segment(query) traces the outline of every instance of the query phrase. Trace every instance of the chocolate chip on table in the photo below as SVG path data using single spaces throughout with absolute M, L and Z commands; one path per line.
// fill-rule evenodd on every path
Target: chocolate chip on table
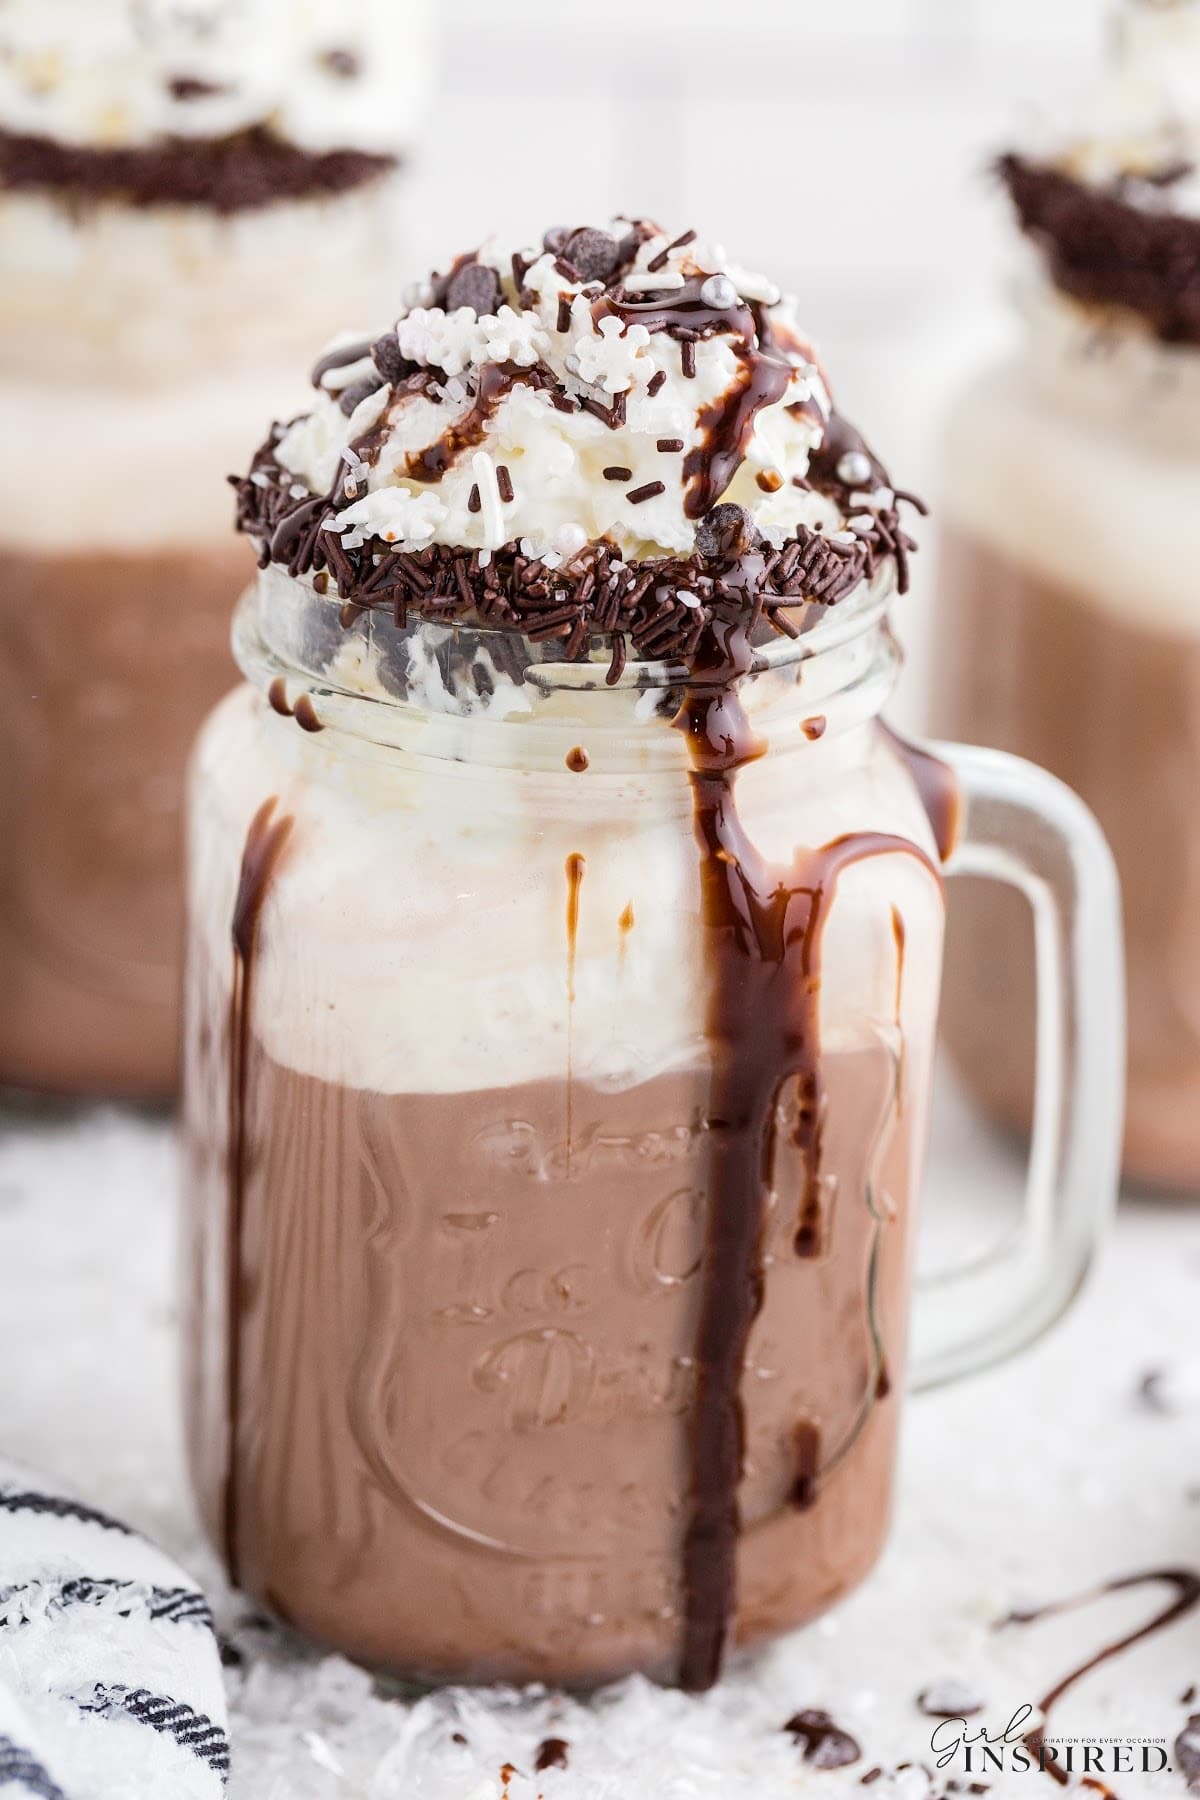
M 614 272 L 620 259 L 620 248 L 616 240 L 608 233 L 598 229 L 587 227 L 574 231 L 561 248 L 561 252 L 577 271 L 582 282 L 606 282 Z
M 1200 1713 L 1193 1713 L 1189 1717 L 1184 1728 L 1175 1740 L 1174 1749 L 1174 1766 L 1184 1778 L 1190 1791 L 1200 1791 Z
M 918 1695 L 917 1704 L 921 1711 L 929 1716 L 943 1719 L 971 1717 L 983 1711 L 984 1701 L 966 1684 L 952 1678 L 931 1684 Z
M 557 256 L 562 253 L 564 247 L 572 235 L 572 228 L 563 226 L 548 228 L 543 237 L 543 247 L 546 252 Z
M 331 48 L 324 53 L 320 59 L 323 66 L 332 74 L 344 80 L 355 79 L 362 71 L 361 59 L 353 52 L 344 48 Z
M 495 270 L 484 264 L 474 262 L 465 264 L 455 272 L 448 285 L 446 297 L 447 311 L 470 307 L 479 317 L 494 313 L 499 303 L 501 290 L 499 276 Z
M 1138 1399 L 1143 1409 L 1164 1417 L 1180 1416 L 1200 1410 L 1200 1365 L 1185 1363 L 1169 1367 L 1151 1369 L 1142 1376 L 1138 1390 Z
M 782 1728 L 804 1746 L 804 1762 L 815 1769 L 830 1770 L 848 1766 L 860 1759 L 862 1752 L 856 1740 L 836 1724 L 828 1712 L 818 1709 L 806 1709 L 794 1715 Z

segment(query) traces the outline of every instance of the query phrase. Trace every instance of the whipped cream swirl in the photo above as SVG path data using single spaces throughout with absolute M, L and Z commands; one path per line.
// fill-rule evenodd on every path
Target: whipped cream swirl
M 764 542 L 779 547 L 801 528 L 853 541 L 853 522 L 873 527 L 876 509 L 895 504 L 875 460 L 855 443 L 839 457 L 832 485 L 810 479 L 834 414 L 828 384 L 791 303 L 767 279 L 732 266 L 721 247 L 686 233 L 673 238 L 648 223 L 620 221 L 549 234 L 541 250 L 521 250 L 492 242 L 413 295 L 392 331 L 380 338 L 336 344 L 318 366 L 319 397 L 311 412 L 291 424 L 275 445 L 276 462 L 311 494 L 328 492 L 345 470 L 343 504 L 326 526 L 349 550 L 372 538 L 411 552 L 437 543 L 492 553 L 510 542 L 554 569 L 601 540 L 632 560 L 693 553 L 698 524 L 719 501 L 740 507 Z

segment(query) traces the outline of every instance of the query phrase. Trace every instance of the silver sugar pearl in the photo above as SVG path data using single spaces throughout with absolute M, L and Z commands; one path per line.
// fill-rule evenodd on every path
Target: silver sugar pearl
M 869 482 L 873 473 L 873 466 L 871 460 L 864 452 L 857 450 L 850 450 L 842 456 L 837 466 L 838 477 L 845 484 L 852 487 L 859 487 Z
M 714 309 L 723 310 L 735 306 L 739 299 L 738 291 L 732 280 L 724 274 L 716 274 L 707 278 L 701 286 L 700 297 L 704 304 Z

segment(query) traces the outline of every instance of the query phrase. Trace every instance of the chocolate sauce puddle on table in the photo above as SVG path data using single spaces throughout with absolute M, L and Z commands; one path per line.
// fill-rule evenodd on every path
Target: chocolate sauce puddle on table
M 222 1511 L 225 1558 L 231 1582 L 238 1585 L 238 1563 L 236 1542 L 237 1486 L 241 1375 L 241 1272 L 247 1142 L 247 1069 L 255 962 L 264 904 L 295 824 L 291 814 L 277 814 L 278 799 L 272 796 L 262 804 L 251 823 L 244 848 L 232 921 L 233 968 L 229 1047 L 230 1071 L 228 1166 L 229 1197 L 227 1259 L 228 1354 L 226 1377 L 227 1452 Z
M 1090 1673 L 1171 1626 L 1200 1606 L 1200 1573 L 1188 1569 L 1168 1568 L 1112 1579 L 1079 1595 L 1039 1607 L 1012 1612 L 998 1622 L 998 1629 L 1035 1623 L 1086 1607 L 1106 1597 L 1152 1585 L 1160 1585 L 1175 1589 L 1175 1598 L 1149 1621 L 1099 1650 L 1060 1680 L 1036 1703 L 1044 1723 L 1022 1740 L 1031 1753 L 1037 1757 L 1044 1744 L 1046 1724 L 1052 1708 Z M 1081 1784 L 1098 1792 L 1108 1800 L 1119 1800 L 1114 1791 L 1105 1784 L 1087 1776 Z M 1043 1771 L 1063 1787 L 1070 1784 L 1070 1774 L 1049 1761 Z
M 940 881 L 939 870 L 909 839 L 876 832 L 846 836 L 815 850 L 797 850 L 790 870 L 770 866 L 740 827 L 733 793 L 738 770 L 762 755 L 736 690 L 754 659 L 745 620 L 713 622 L 701 641 L 677 727 L 686 733 L 691 765 L 694 831 L 701 854 L 701 904 L 710 986 L 707 1031 L 713 1071 L 708 1111 L 708 1217 L 700 1317 L 694 1353 L 696 1383 L 691 1432 L 690 1514 L 683 1545 L 684 1628 L 679 1677 L 686 1690 L 704 1690 L 717 1679 L 736 1602 L 736 1558 L 740 1527 L 738 1497 L 745 1437 L 741 1384 L 749 1335 L 763 1301 L 763 1242 L 776 1116 L 789 1084 L 795 1084 L 798 1108 L 792 1130 L 805 1169 L 794 1243 L 797 1256 L 815 1258 L 823 1248 L 821 1160 L 825 1105 L 819 1043 L 820 955 L 823 928 L 840 873 L 852 863 L 891 853 L 915 857 Z M 809 1503 L 817 1477 L 811 1442 L 799 1444 L 798 1503 Z

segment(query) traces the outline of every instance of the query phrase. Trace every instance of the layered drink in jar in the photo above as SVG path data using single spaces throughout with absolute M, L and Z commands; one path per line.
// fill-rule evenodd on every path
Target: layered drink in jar
M 1094 809 L 1115 852 L 1123 886 L 1128 974 L 1129 1074 L 1125 1167 L 1131 1177 L 1188 1191 L 1200 1185 L 1200 850 L 1194 812 L 1200 773 L 1200 597 L 1193 537 L 1200 504 L 1200 5 L 1127 4 L 1119 22 L 1116 64 L 1095 116 L 1070 144 L 1002 160 L 1001 173 L 1032 248 L 1018 287 L 1025 338 L 1011 359 L 981 376 L 957 404 L 947 431 L 941 500 L 941 602 L 935 629 L 934 725 L 1037 760 L 1071 784 Z M 1034 1029 L 1031 924 L 1019 897 L 973 884 L 951 908 L 944 1015 L 947 1039 L 972 1088 L 1003 1119 L 1026 1124 L 1031 1106 Z
M 372 1664 L 424 1677 L 594 1682 L 635 1668 L 707 1686 L 729 1646 L 790 1627 L 828 1606 L 869 1570 L 886 1532 L 905 1344 L 913 1204 L 924 1149 L 953 795 L 940 770 L 878 724 L 898 663 L 886 611 L 911 549 L 889 477 L 834 402 L 791 304 L 693 232 L 620 221 L 553 232 L 531 249 L 488 243 L 430 282 L 388 330 L 327 355 L 354 410 L 323 392 L 304 416 L 270 431 L 239 489 L 240 525 L 259 551 L 260 575 L 241 605 L 234 642 L 246 680 L 205 726 L 192 768 L 185 1085 L 190 1448 L 204 1513 L 235 1580 L 291 1624 Z
M 166 1097 L 176 1089 L 182 919 L 180 801 L 187 750 L 201 720 L 229 683 L 228 614 L 252 561 L 227 533 L 232 501 L 225 478 L 263 414 L 303 404 L 298 351 L 391 287 L 399 173 L 427 80 L 422 11 L 417 1 L 313 5 L 113 0 L 51 5 L 13 0 L 0 11 L 0 484 L 5 497 L 0 563 L 0 818 L 6 849 L 0 884 L 0 1082 L 60 1092 Z M 49 513 L 39 501 L 42 461 L 65 454 L 70 501 Z

